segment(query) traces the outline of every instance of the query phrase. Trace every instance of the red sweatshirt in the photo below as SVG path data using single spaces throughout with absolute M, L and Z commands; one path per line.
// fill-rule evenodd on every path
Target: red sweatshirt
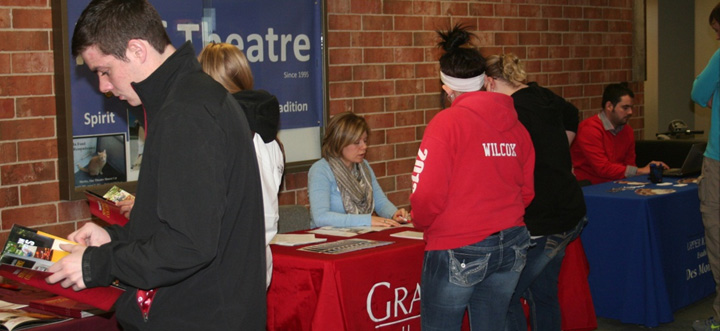
M 417 228 L 423 229 L 427 250 L 452 249 L 480 242 L 493 233 L 515 226 L 524 226 L 523 217 L 525 209 L 534 197 L 533 176 L 535 157 L 534 150 L 529 134 L 517 118 L 512 98 L 503 94 L 491 92 L 471 92 L 462 94 L 454 101 L 451 107 L 438 113 L 427 126 L 420 146 L 412 176 L 413 192 L 410 198 L 413 222 Z
M 627 124 L 615 135 L 605 129 L 600 116 L 596 115 L 581 122 L 578 128 L 576 137 L 571 147 L 571 155 L 575 175 L 578 180 L 589 180 L 592 184 L 596 184 L 624 178 L 627 174 L 627 167 L 636 165 L 635 141 L 632 128 Z

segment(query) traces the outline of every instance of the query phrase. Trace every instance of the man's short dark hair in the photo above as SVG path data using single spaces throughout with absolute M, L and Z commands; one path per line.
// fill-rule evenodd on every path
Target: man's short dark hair
M 632 90 L 627 86 L 629 85 L 625 82 L 622 83 L 610 84 L 605 89 L 603 93 L 602 102 L 602 109 L 604 109 L 607 102 L 610 101 L 614 108 L 620 101 L 622 97 L 627 95 L 634 99 L 634 94 Z
M 89 47 L 96 46 L 102 53 L 113 56 L 121 60 L 125 60 L 128 42 L 132 39 L 141 39 L 146 41 L 162 55 L 167 45 L 171 43 L 163 24 L 160 16 L 154 7 L 145 0 L 93 0 L 84 10 L 76 24 L 72 40 L 72 52 L 73 56 L 79 55 Z

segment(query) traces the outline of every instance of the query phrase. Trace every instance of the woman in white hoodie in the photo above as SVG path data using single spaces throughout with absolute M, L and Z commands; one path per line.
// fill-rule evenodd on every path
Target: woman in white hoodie
M 277 138 L 279 123 L 279 103 L 276 97 L 264 90 L 253 90 L 253 76 L 248 62 L 245 55 L 236 46 L 225 43 L 210 43 L 203 50 L 198 57 L 204 71 L 226 88 L 243 108 L 253 135 L 253 139 L 261 178 L 265 221 L 266 237 L 267 287 L 269 286 L 272 274 L 272 257 L 269 243 L 277 233 L 279 216 L 278 209 L 278 194 L 284 169 L 284 157 L 281 144 Z

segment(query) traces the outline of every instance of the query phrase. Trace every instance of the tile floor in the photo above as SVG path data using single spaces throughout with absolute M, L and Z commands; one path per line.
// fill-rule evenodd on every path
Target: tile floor
M 715 296 L 713 294 L 691 305 L 677 311 L 674 315 L 674 322 L 663 324 L 655 328 L 649 328 L 644 326 L 628 324 L 623 324 L 616 320 L 602 318 L 598 318 L 598 331 L 622 331 L 645 330 L 670 331 L 679 330 L 692 330 L 692 322 L 698 319 L 705 319 L 712 316 L 712 302 Z

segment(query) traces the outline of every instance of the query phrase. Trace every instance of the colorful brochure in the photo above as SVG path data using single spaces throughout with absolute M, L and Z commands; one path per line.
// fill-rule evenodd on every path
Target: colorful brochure
M 122 214 L 117 202 L 129 199 L 134 201 L 134 196 L 118 187 L 114 185 L 107 193 L 102 196 L 91 191 L 87 191 L 85 192 L 89 205 L 91 214 L 105 221 L 110 224 L 117 224 L 122 226 L 127 223 L 128 219 Z
M 44 280 L 52 274 L 46 271 L 50 266 L 63 257 L 69 254 L 60 248 L 59 244 L 78 244 L 73 242 L 44 232 L 14 224 L 0 257 L 0 276 L 13 280 L 84 303 L 88 304 L 106 311 L 110 310 L 117 299 L 124 291 L 121 287 L 115 286 L 92 288 L 76 291 L 71 288 L 63 288 L 59 283 L 49 284 Z

